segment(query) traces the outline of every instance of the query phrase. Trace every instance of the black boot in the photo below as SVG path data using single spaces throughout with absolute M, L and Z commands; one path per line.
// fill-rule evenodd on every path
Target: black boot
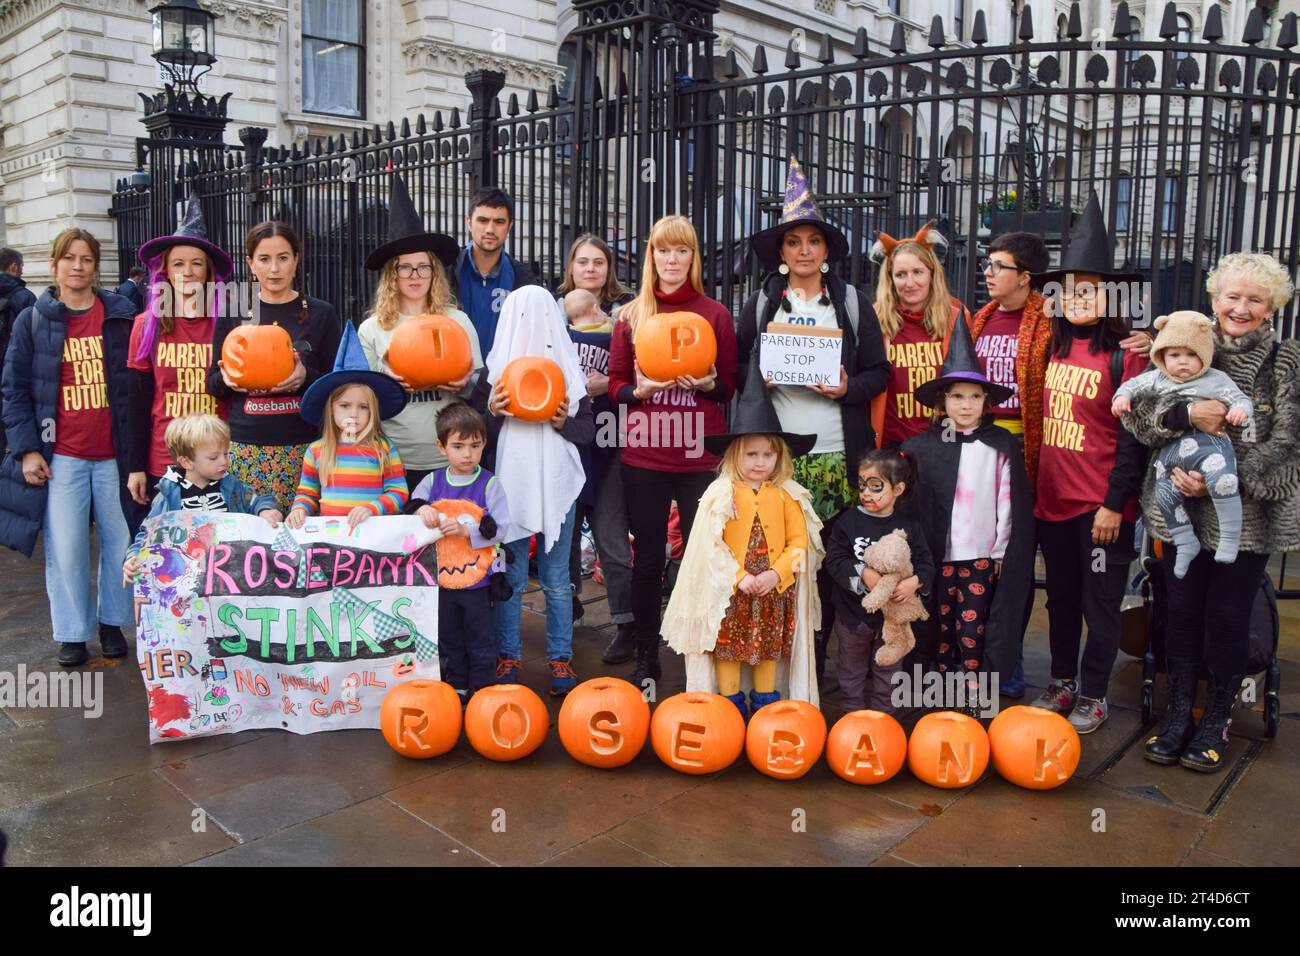
M 636 650 L 636 645 L 634 625 L 630 622 L 617 625 L 617 631 L 602 655 L 602 662 L 609 664 L 620 664 L 629 661 L 634 657 Z
M 1222 767 L 1228 745 L 1228 731 L 1231 721 L 1230 716 L 1242 678 L 1239 674 L 1220 686 L 1211 674 L 1205 713 L 1197 732 L 1178 761 L 1183 767 L 1202 772 L 1216 772 Z
M 99 627 L 99 635 L 103 657 L 108 658 L 118 658 L 126 656 L 128 652 L 128 645 L 120 627 L 101 623 Z
M 661 670 L 659 662 L 659 643 L 660 637 L 657 633 L 649 635 L 638 635 L 636 639 L 636 665 L 628 680 L 639 689 L 644 689 L 644 683 L 648 678 L 657 681 L 661 678 Z
M 1167 674 L 1168 700 L 1165 726 L 1161 733 L 1148 739 L 1144 751 L 1144 758 L 1162 765 L 1176 765 L 1196 730 L 1192 714 L 1197 678 L 1198 665 L 1193 663 L 1170 663 Z
M 86 663 L 88 655 L 85 642 L 60 642 L 57 660 L 61 667 L 74 667 Z

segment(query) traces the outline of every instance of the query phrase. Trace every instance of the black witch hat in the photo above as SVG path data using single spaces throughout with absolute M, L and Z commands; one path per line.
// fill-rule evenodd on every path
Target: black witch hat
M 150 268 L 150 260 L 165 253 L 167 249 L 177 245 L 187 245 L 202 249 L 213 261 L 214 278 L 228 279 L 232 273 L 232 260 L 227 252 L 209 240 L 206 222 L 196 193 L 191 190 L 186 205 L 183 221 L 173 234 L 152 238 L 139 247 L 138 256 L 142 264 Z
M 979 384 L 987 392 L 986 410 L 1001 404 L 1013 394 L 1012 389 L 989 380 L 982 370 L 963 312 L 958 311 L 948 350 L 937 378 L 918 385 L 913 393 L 917 401 L 931 408 L 935 407 L 940 392 L 949 386 L 964 383 Z
M 1068 246 L 1057 269 L 1031 275 L 1038 287 L 1050 282 L 1059 283 L 1067 273 L 1096 273 L 1103 281 L 1120 282 L 1140 281 L 1143 277 L 1142 273 L 1117 271 L 1113 265 L 1112 245 L 1102 213 L 1097 193 L 1093 189 L 1086 206 L 1078 221 L 1071 228 Z
M 712 454 L 721 456 L 735 439 L 751 435 L 764 434 L 779 437 L 789 446 L 792 458 L 808 454 L 815 445 L 817 436 L 790 433 L 783 430 L 760 373 L 757 356 L 754 356 L 744 390 L 739 401 L 729 432 L 719 435 L 705 436 L 703 442 L 706 450 Z
M 389 227 L 388 240 L 370 253 L 365 262 L 366 268 L 373 271 L 381 269 L 391 259 L 404 254 L 419 252 L 430 252 L 449 270 L 459 254 L 459 248 L 455 240 L 446 234 L 426 232 L 423 222 L 412 201 L 404 181 L 395 172 L 392 176 L 389 206 Z

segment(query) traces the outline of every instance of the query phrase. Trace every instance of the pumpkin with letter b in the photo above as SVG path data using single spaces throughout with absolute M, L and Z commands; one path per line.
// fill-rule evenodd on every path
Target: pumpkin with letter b
M 670 768 L 685 774 L 708 774 L 727 768 L 738 758 L 745 745 L 745 723 L 735 705 L 720 695 L 701 692 L 686 692 L 667 698 L 656 707 L 651 722 L 651 741 L 656 754 Z
M 222 368 L 227 378 L 236 386 L 247 391 L 265 390 L 277 386 L 293 373 L 296 363 L 292 341 L 286 329 L 274 324 L 251 324 L 237 327 L 231 330 L 225 339 L 222 348 Z
M 466 331 L 450 317 L 436 314 L 424 314 L 408 319 L 400 324 L 391 338 L 387 354 L 387 361 L 390 368 L 415 390 L 441 386 L 461 380 L 473 369 L 472 345 Z
M 506 411 L 520 420 L 532 422 L 545 422 L 554 417 L 567 392 L 563 373 L 559 365 L 551 359 L 535 356 L 523 356 L 510 362 L 503 371 L 497 386 L 509 392 L 509 399 Z
M 385 694 L 380 709 L 380 721 L 383 737 L 392 749 L 403 756 L 415 759 L 427 759 L 445 754 L 453 748 L 459 738 L 462 725 L 462 710 L 459 694 L 446 682 L 418 679 L 399 683 Z
M 798 779 L 808 772 L 820 757 L 827 737 L 826 722 L 821 712 L 804 700 L 781 700 L 763 706 L 751 717 L 746 734 L 746 753 L 751 764 L 763 774 L 779 779 Z
M 953 711 L 926 714 L 914 727 L 909 741 L 907 758 L 910 770 L 917 778 L 932 786 L 948 789 L 965 787 L 978 781 L 987 767 L 990 755 L 989 738 L 979 721 L 967 715 Z
M 1077 769 L 1081 753 L 1079 735 L 1066 718 L 1055 712 L 1036 707 L 1015 706 L 1000 712 L 991 723 L 988 734 L 994 768 L 1005 779 L 1027 789 L 1052 789 L 1065 783 Z
M 472 548 L 469 537 L 460 535 L 445 535 L 436 542 L 438 562 L 438 586 L 454 590 L 469 588 L 478 583 L 488 574 L 495 557 L 496 547 Z M 476 528 L 483 517 L 483 509 L 474 502 L 464 499 L 441 499 L 428 504 L 439 515 L 455 520 L 468 515 Z
M 906 762 L 908 746 L 907 736 L 899 722 L 889 714 L 874 710 L 858 710 L 844 715 L 833 727 L 827 739 L 826 748 L 827 761 L 833 772 L 848 782 L 860 785 L 872 785 L 886 782 L 894 777 Z
M 650 709 L 640 691 L 626 680 L 601 676 L 581 683 L 566 696 L 559 714 L 558 727 L 560 739 L 568 753 L 578 762 L 600 768 L 618 767 L 627 764 L 641 752 L 648 737 L 650 721 Z
M 465 709 L 465 729 L 467 738 L 475 751 L 491 760 L 506 762 L 520 759 L 534 752 L 545 739 L 549 725 L 549 716 L 545 705 L 534 691 L 520 684 L 503 684 L 484 687 L 474 693 Z
M 636 363 L 647 378 L 659 382 L 670 382 L 680 376 L 699 378 L 706 377 L 717 358 L 716 337 L 712 327 L 704 317 L 692 312 L 655 313 L 638 324 L 635 339 Z

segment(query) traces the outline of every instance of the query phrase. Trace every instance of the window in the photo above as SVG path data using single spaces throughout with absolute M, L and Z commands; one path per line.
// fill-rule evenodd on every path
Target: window
M 901 15 L 901 0 L 887 0 L 888 9 L 893 13 L 897 15 Z
M 1180 204 L 1179 193 L 1180 180 L 1176 173 L 1168 172 L 1164 185 L 1164 190 L 1162 220 L 1162 231 L 1171 232 L 1175 230 L 1178 208 Z
M 1064 15 L 1058 16 L 1056 36 L 1058 40 L 1066 40 L 1068 31 L 1068 18 Z
M 1132 176 L 1125 172 L 1120 174 L 1117 184 L 1117 195 L 1114 222 L 1114 228 L 1116 233 L 1128 231 L 1131 209 Z
M 1126 49 L 1120 54 L 1121 60 L 1120 81 L 1125 84 L 1133 84 L 1132 71 L 1137 62 L 1143 54 L 1140 50 L 1132 49 Z M 1130 17 L 1131 32 L 1124 42 L 1129 43 L 1139 42 L 1142 38 L 1142 25 L 1137 17 Z
M 960 41 L 965 38 L 964 19 L 964 12 L 965 0 L 954 0 L 954 39 Z
M 305 111 L 357 117 L 363 117 L 363 69 L 364 65 L 363 14 L 360 0 L 304 0 L 302 50 L 304 67 L 303 106 Z
M 1180 45 L 1193 43 L 1193 28 L 1191 16 L 1183 12 L 1176 15 L 1177 27 L 1176 43 Z M 1175 66 L 1182 60 L 1191 57 L 1190 51 L 1180 49 L 1175 51 Z

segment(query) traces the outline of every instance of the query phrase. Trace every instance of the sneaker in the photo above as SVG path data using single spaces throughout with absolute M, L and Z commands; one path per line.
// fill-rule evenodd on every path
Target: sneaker
M 559 658 L 547 661 L 551 672 L 551 682 L 550 695 L 557 697 L 562 697 L 571 691 L 576 685 L 578 681 L 576 673 L 572 667 L 569 658 Z
M 519 682 L 519 669 L 521 665 L 520 660 L 507 657 L 499 654 L 496 672 L 496 680 L 498 684 L 511 684 Z
M 120 627 L 111 625 L 99 624 L 99 635 L 102 653 L 105 658 L 116 658 L 125 657 L 128 652 L 128 646 Z
M 1058 681 L 1054 680 L 1042 694 L 1029 705 L 1054 711 L 1063 715 L 1070 713 L 1074 707 L 1079 695 L 1076 680 Z
M 1080 695 L 1073 709 L 1067 719 L 1079 734 L 1086 734 L 1097 730 L 1108 717 L 1108 706 L 1105 698 L 1097 699 L 1090 698 Z
M 999 694 L 1010 699 L 1020 699 L 1024 697 L 1026 686 L 1024 678 L 1023 660 L 1019 661 L 1013 674 L 999 682 Z
M 74 667 L 86 663 L 88 656 L 85 642 L 59 642 L 58 663 L 64 667 Z

